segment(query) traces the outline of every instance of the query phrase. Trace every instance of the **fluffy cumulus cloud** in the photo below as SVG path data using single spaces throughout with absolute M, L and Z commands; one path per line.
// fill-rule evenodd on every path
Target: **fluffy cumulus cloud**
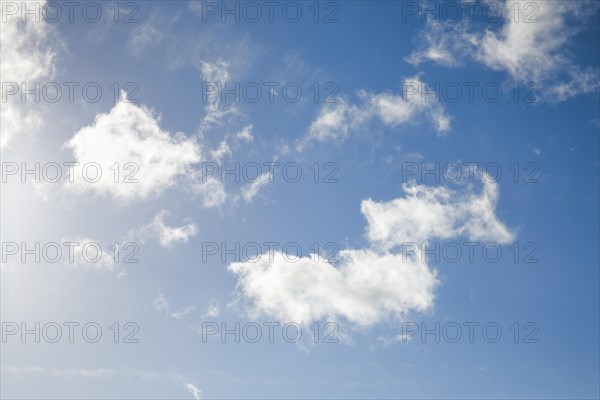
M 480 25 L 470 22 L 466 17 L 458 23 L 447 21 L 428 21 L 426 29 L 421 33 L 421 47 L 408 57 L 408 61 L 416 65 L 427 60 L 448 66 L 458 66 L 466 59 L 473 59 L 492 69 L 507 72 L 512 79 L 521 82 L 533 81 L 539 85 L 542 96 L 548 100 L 560 101 L 578 94 L 597 92 L 599 88 L 598 81 L 598 72 L 590 68 L 582 68 L 573 62 L 568 51 L 568 46 L 579 29 L 572 27 L 582 24 L 599 10 L 596 5 L 581 1 L 567 2 L 542 1 L 538 2 L 522 1 L 505 1 L 501 3 L 503 22 L 498 30 L 478 29 Z
M 406 184 L 402 187 L 406 196 L 386 202 L 377 202 L 370 199 L 364 200 L 361 205 L 361 211 L 368 221 L 367 238 L 382 249 L 388 250 L 407 242 L 422 243 L 432 239 L 447 239 L 464 236 L 473 241 L 493 241 L 503 244 L 511 242 L 515 234 L 504 225 L 495 215 L 495 211 L 499 196 L 499 187 L 487 176 L 483 176 L 483 191 L 479 194 L 469 190 L 460 192 L 444 187 L 431 187 L 424 185 Z
M 160 127 L 159 120 L 148 108 L 127 102 L 125 98 L 121 99 L 108 113 L 98 114 L 93 123 L 79 130 L 64 146 L 72 150 L 76 162 L 80 163 L 81 172 L 68 187 L 83 192 L 91 192 L 125 201 L 151 197 L 176 184 L 178 180 L 186 177 L 193 165 L 201 160 L 200 148 L 194 139 L 188 138 L 182 133 L 171 134 Z M 102 173 L 98 178 L 96 172 L 99 168 Z
M 507 244 L 515 235 L 494 215 L 499 192 L 495 182 L 484 182 L 482 192 L 477 194 L 472 186 L 454 190 L 446 188 L 411 185 L 405 186 L 406 196 L 387 202 L 363 201 L 361 209 L 368 222 L 367 235 L 370 246 L 362 249 L 348 249 L 341 251 L 337 265 L 314 256 L 299 258 L 276 252 L 272 258 L 264 255 L 257 260 L 229 264 L 228 269 L 238 278 L 237 291 L 241 299 L 245 299 L 252 317 L 269 317 L 284 321 L 293 321 L 305 325 L 318 320 L 344 320 L 359 326 L 369 326 L 386 320 L 402 318 L 412 312 L 422 312 L 433 308 L 438 281 L 435 271 L 428 264 L 426 257 L 419 253 L 405 254 L 395 246 L 402 243 L 426 242 L 436 238 L 448 239 L 459 236 L 465 236 L 471 239 L 485 239 Z
M 190 237 L 195 236 L 198 232 L 198 227 L 193 223 L 189 221 L 184 225 L 177 227 L 173 227 L 169 226 L 164 222 L 165 218 L 169 213 L 165 210 L 161 210 L 155 217 L 152 222 L 139 229 L 135 235 L 137 239 L 142 241 L 149 237 L 157 237 L 161 246 L 169 248 L 178 243 L 187 243 Z
M 206 114 L 200 126 L 200 134 L 191 138 L 180 132 L 173 134 L 160 127 L 160 117 L 154 114 L 147 106 L 130 103 L 123 92 L 119 101 L 109 112 L 98 114 L 92 124 L 82 128 L 65 144 L 65 148 L 71 149 L 78 165 L 73 166 L 74 178 L 67 186 L 79 193 L 87 192 L 111 197 L 116 200 L 125 201 L 148 198 L 158 195 L 166 189 L 180 184 L 207 208 L 218 207 L 224 204 L 228 198 L 224 183 L 213 176 L 203 176 L 200 161 L 219 163 L 231 157 L 242 145 L 253 141 L 252 124 L 241 124 L 233 115 L 241 116 L 235 106 L 222 106 L 219 94 L 207 96 Z M 206 83 L 217 86 L 229 80 L 228 62 L 218 61 L 213 63 L 201 62 L 200 69 Z M 226 133 L 215 148 L 211 149 L 205 141 L 205 131 L 222 127 L 226 121 L 228 128 L 236 129 L 235 125 L 241 125 L 236 133 Z M 103 174 L 97 177 L 98 169 Z
M 0 74 L 7 91 L 3 86 L 3 92 L 7 101 L 2 100 L 0 148 L 6 148 L 15 136 L 36 131 L 42 126 L 43 118 L 43 112 L 39 104 L 35 103 L 30 94 L 24 103 L 20 96 L 21 84 L 27 89 L 33 88 L 36 82 L 42 85 L 54 77 L 56 67 L 56 63 L 61 45 L 55 30 L 52 25 L 41 21 L 37 23 L 31 15 L 24 21 L 19 10 L 21 3 L 15 2 L 11 4 L 5 4 L 1 7 L 2 31 L 0 38 L 0 51 L 1 55 Z M 45 1 L 39 1 L 40 10 L 44 5 Z M 7 94 L 17 91 L 14 95 Z
M 335 103 L 328 103 L 324 105 L 319 114 L 311 123 L 305 136 L 297 142 L 296 149 L 301 152 L 309 142 L 314 141 L 322 142 L 327 141 L 341 142 L 347 138 L 352 131 L 358 129 L 369 121 L 376 120 L 391 128 L 408 124 L 416 125 L 424 118 L 430 121 L 438 134 L 444 134 L 450 130 L 451 117 L 447 114 L 443 106 L 432 98 L 428 99 L 422 95 L 427 89 L 427 85 L 417 76 L 403 81 L 403 93 L 399 95 L 390 92 L 374 93 L 363 91 L 358 92 L 359 103 L 354 104 L 342 99 Z
M 290 261 L 290 256 L 276 252 L 271 263 L 268 257 L 262 257 L 258 262 L 234 263 L 228 267 L 239 279 L 238 287 L 242 295 L 252 302 L 252 312 L 258 316 L 274 317 L 281 321 L 292 321 L 304 325 L 317 320 L 336 320 L 342 318 L 358 325 L 371 325 L 391 314 L 400 316 L 412 310 L 425 311 L 433 305 L 434 295 L 433 291 L 437 283 L 435 272 L 429 269 L 426 264 L 417 260 L 406 262 L 401 254 L 382 253 L 362 250 L 345 250 L 340 253 L 340 267 L 335 266 L 312 257 L 301 258 L 295 262 Z

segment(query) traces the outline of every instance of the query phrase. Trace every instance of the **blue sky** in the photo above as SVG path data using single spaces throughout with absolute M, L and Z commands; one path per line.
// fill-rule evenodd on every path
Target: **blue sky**
M 475 6 L 473 21 L 465 14 L 454 22 L 447 2 L 281 2 L 268 22 L 268 7 L 259 1 L 262 19 L 254 24 L 243 17 L 244 3 L 168 1 L 89 3 L 87 15 L 76 9 L 71 23 L 65 2 L 50 2 L 64 12 L 57 22 L 48 22 L 48 4 L 39 2 L 40 22 L 23 17 L 20 2 L 2 1 L 2 142 L 1 397 L 12 398 L 599 398 L 599 128 L 599 10 L 597 2 L 451 2 L 464 11 Z M 25 256 L 22 249 L 64 242 L 98 243 L 105 257 L 95 263 L 82 258 L 79 246 L 74 259 Z M 260 325 L 264 336 L 256 343 L 207 331 L 215 327 L 233 329 Z M 76 170 L 71 183 L 65 162 L 97 163 L 103 176 L 91 184 Z M 63 88 L 60 101 L 50 102 L 52 91 L 21 98 L 22 89 L 51 83 Z M 436 166 L 462 167 L 461 180 L 420 174 Z M 260 178 L 255 183 L 209 172 L 237 166 Z M 259 262 L 224 252 L 237 244 L 242 249 L 258 242 Z M 78 329 L 93 322 L 103 330 L 97 343 L 88 343 Z M 281 336 L 285 323 L 301 329 L 303 338 L 291 344 Z M 61 179 L 52 183 L 41 169 L 53 162 L 63 166 Z M 81 87 L 92 84 L 103 91 L 96 102 L 84 97 Z M 457 261 L 430 252 L 436 248 L 463 250 Z M 224 7 L 240 9 L 240 21 L 219 19 Z M 280 13 L 283 8 L 303 11 L 296 24 Z M 20 171 L 39 163 L 40 182 Z M 302 249 L 298 260 L 281 249 L 287 243 Z M 45 335 L 59 325 L 63 335 L 53 344 Z M 239 84 L 239 100 L 211 87 L 234 89 Z M 113 242 L 130 243 L 114 260 Z M 68 340 L 68 322 L 77 322 L 73 343 Z M 272 344 L 265 323 L 278 323 Z M 133 250 L 139 263 L 125 263 L 122 258 Z M 39 322 L 39 343 L 22 329 L 34 330 Z M 68 82 L 76 83 L 73 102 L 68 99 Z M 325 343 L 324 331 L 333 333 L 337 343 Z M 429 252 L 422 255 L 413 245 L 424 243 Z M 97 22 L 89 22 L 97 8 L 103 11 Z M 477 247 L 469 260 L 466 241 Z M 426 6 L 440 13 L 423 18 Z M 489 21 L 490 10 L 500 10 L 497 20 Z M 255 88 L 262 88 L 259 100 L 252 102 Z M 114 162 L 118 162 L 119 182 L 114 180 Z M 503 255 L 494 263 L 491 258 L 499 248 Z M 278 243 L 271 255 L 265 243 Z M 503 331 L 496 342 L 493 338 L 497 326 Z M 463 335 L 452 340 L 456 325 Z M 122 182 L 130 174 L 138 183 Z M 337 263 L 324 259 L 333 252 Z

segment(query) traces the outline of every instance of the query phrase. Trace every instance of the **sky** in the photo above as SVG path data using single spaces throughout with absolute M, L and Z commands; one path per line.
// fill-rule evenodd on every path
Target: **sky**
M 594 1 L 385 1 L 261 2 L 163 1 L 77 2 L 1 1 L 1 219 L 0 319 L 2 323 L 0 397 L 9 399 L 142 398 L 146 399 L 341 398 L 600 398 L 599 168 L 600 164 L 600 5 Z

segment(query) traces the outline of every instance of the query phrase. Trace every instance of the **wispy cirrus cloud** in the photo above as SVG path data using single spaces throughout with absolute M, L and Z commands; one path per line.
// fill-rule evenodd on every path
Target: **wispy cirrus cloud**
M 173 311 L 171 309 L 170 303 L 165 296 L 160 292 L 153 302 L 152 305 L 155 310 L 162 313 L 166 316 L 171 317 L 177 319 L 183 319 L 189 315 L 195 310 L 196 306 L 192 305 Z
M 158 382 L 164 382 L 176 385 L 185 390 L 192 395 L 195 400 L 201 399 L 202 395 L 201 391 L 196 384 L 189 383 L 190 379 L 180 374 L 166 371 L 153 371 L 147 370 L 126 368 L 122 369 L 104 368 L 58 368 L 43 366 L 12 366 L 2 365 L 1 369 L 2 373 L 17 375 L 39 374 L 65 378 L 103 379 L 120 380 L 132 380 L 137 381 L 142 380 Z
M 421 100 L 421 91 L 426 90 L 427 85 L 417 76 L 404 81 L 410 83 L 410 88 L 415 90 L 409 96 L 407 93 L 395 94 L 391 92 L 371 93 L 362 90 L 358 92 L 359 103 L 352 103 L 341 98 L 335 103 L 327 103 L 321 109 L 318 116 L 312 121 L 305 136 L 298 140 L 296 144 L 296 150 L 301 151 L 312 141 L 323 142 L 329 141 L 338 142 L 344 142 L 353 131 L 365 126 L 369 121 L 376 120 L 381 122 L 388 127 L 395 127 L 405 125 L 415 127 L 421 124 L 422 119 L 429 120 L 438 134 L 444 134 L 449 131 L 452 118 L 439 102 L 429 102 Z M 403 89 L 407 89 L 407 83 Z
M 144 241 L 149 237 L 156 237 L 162 247 L 172 248 L 176 243 L 187 243 L 189 239 L 198 233 L 198 226 L 187 219 L 185 225 L 174 227 L 167 225 L 164 220 L 170 213 L 166 210 L 162 210 L 154 217 L 153 221 L 130 234 L 138 240 Z
M 428 61 L 451 67 L 458 67 L 467 60 L 474 60 L 494 70 L 506 72 L 513 79 L 519 82 L 534 82 L 539 86 L 541 97 L 548 101 L 561 101 L 580 94 L 593 93 L 599 90 L 598 71 L 590 67 L 581 67 L 573 61 L 569 48 L 574 36 L 583 29 L 585 22 L 598 12 L 598 6 L 589 2 L 564 2 L 544 1 L 536 2 L 511 0 L 500 2 L 503 22 L 499 30 L 485 29 L 465 18 L 459 22 L 429 20 L 420 35 L 419 48 L 408 57 L 407 61 L 415 65 Z M 574 20 L 581 24 L 578 28 L 568 20 Z

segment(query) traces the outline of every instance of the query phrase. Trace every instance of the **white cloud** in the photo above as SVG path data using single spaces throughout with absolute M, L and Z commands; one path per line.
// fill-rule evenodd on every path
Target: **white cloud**
M 172 29 L 179 21 L 180 14 L 177 13 L 170 17 L 164 14 L 153 13 L 143 22 L 136 24 L 135 28 L 131 31 L 131 36 L 129 42 L 129 47 L 132 53 L 138 56 L 148 50 L 155 49 L 160 46 L 164 45 L 165 42 L 169 40 L 172 33 Z
M 14 374 L 23 374 L 34 373 L 45 374 L 62 377 L 66 377 L 73 376 L 87 378 L 102 378 L 114 376 L 115 371 L 107 369 L 63 369 L 42 367 L 36 366 L 26 367 L 2 366 L 2 372 Z
M 177 319 L 182 319 L 186 317 L 192 313 L 196 309 L 195 305 L 188 306 L 183 308 L 179 310 L 171 311 L 170 303 L 165 296 L 160 292 L 157 297 L 153 302 L 153 308 L 157 311 L 164 314 L 166 316 L 171 317 Z
M 431 20 L 426 22 L 426 29 L 420 33 L 420 38 L 422 45 L 406 59 L 410 63 L 416 66 L 426 61 L 431 61 L 449 67 L 455 67 L 460 65 L 461 59 L 465 57 L 476 43 L 476 37 L 467 30 L 467 21 L 463 21 L 458 23 L 447 23 Z
M 430 120 L 439 134 L 443 134 L 449 131 L 451 118 L 440 103 L 433 100 L 429 101 L 421 96 L 421 92 L 427 89 L 427 85 L 418 76 L 405 80 L 404 89 L 410 89 L 411 92 L 398 95 L 389 92 L 371 93 L 359 90 L 358 94 L 361 104 L 352 104 L 345 100 L 341 99 L 336 103 L 328 103 L 323 106 L 318 116 L 311 124 L 306 135 L 297 142 L 296 150 L 302 151 L 309 141 L 342 141 L 346 139 L 351 131 L 360 127 L 370 120 L 377 119 L 389 127 L 394 127 L 406 124 L 418 125 L 420 118 L 424 117 Z
M 202 61 L 200 63 L 200 70 L 203 78 L 208 81 L 212 82 L 225 83 L 230 79 L 230 75 L 228 70 L 229 66 L 229 63 L 222 60 L 218 60 L 217 62 L 213 63 Z
M 225 117 L 240 114 L 240 112 L 235 105 L 223 106 L 221 100 L 221 85 L 225 84 L 230 80 L 229 67 L 230 63 L 221 60 L 212 63 L 201 60 L 199 69 L 204 83 L 206 92 L 206 96 L 205 115 L 201 124 L 200 130 L 203 132 L 211 127 L 221 125 L 225 121 Z
M 575 12 L 580 8 L 576 3 L 554 2 L 539 2 L 535 5 L 538 10 L 534 18 L 538 21 L 528 23 L 524 21 L 516 22 L 514 18 L 507 18 L 501 32 L 497 33 L 487 30 L 479 42 L 481 52 L 477 54 L 477 58 L 493 69 L 506 70 L 515 78 L 531 78 L 536 81 L 540 80 L 569 63 L 565 56 L 559 50 L 564 47 L 572 33 L 568 28 L 565 21 L 566 14 Z M 525 7 L 529 7 L 526 2 L 510 1 L 505 3 L 504 15 L 510 16 L 510 7 L 517 7 L 521 16 L 527 15 Z
M 446 113 L 442 105 L 433 101 L 424 101 L 421 95 L 421 91 L 427 87 L 418 77 L 404 81 L 406 85 L 410 85 L 416 89 L 416 93 L 408 95 L 404 97 L 387 93 L 374 94 L 364 93 L 362 97 L 367 98 L 370 106 L 371 113 L 377 116 L 388 126 L 393 127 L 414 121 L 417 116 L 424 115 L 433 123 L 437 132 L 444 133 L 450 129 L 450 122 L 451 118 Z
M 140 229 L 135 235 L 138 238 L 143 241 L 147 236 L 157 236 L 162 247 L 171 247 L 178 243 L 187 243 L 190 237 L 195 236 L 198 232 L 198 228 L 194 223 L 190 222 L 179 227 L 171 227 L 165 224 L 164 221 L 165 217 L 169 214 L 167 210 L 161 210 L 155 217 L 153 221 Z
M 3 83 L 16 83 L 19 87 L 19 93 L 7 97 L 7 101 L 0 104 L 2 108 L 1 119 L 2 131 L 0 137 L 0 148 L 7 148 L 9 143 L 16 135 L 27 134 L 37 131 L 43 124 L 43 111 L 38 103 L 33 102 L 32 96 L 28 96 L 27 102 L 21 102 L 20 88 L 21 84 L 25 84 L 27 89 L 33 88 L 36 82 L 42 84 L 54 77 L 59 50 L 62 44 L 53 26 L 45 22 L 35 22 L 31 16 L 23 21 L 19 12 L 13 15 L 7 15 L 3 12 L 0 19 L 7 21 L 2 23 L 2 35 L 0 35 L 0 56 L 2 60 L 0 64 L 0 73 Z M 46 1 L 40 1 L 40 10 L 44 5 Z M 2 12 L 6 8 L 2 7 Z
M 482 63 L 493 70 L 505 71 L 515 80 L 521 82 L 533 81 L 541 87 L 541 95 L 548 100 L 560 101 L 578 94 L 596 92 L 599 88 L 597 71 L 582 68 L 574 64 L 568 50 L 568 45 L 578 29 L 570 27 L 567 21 L 572 18 L 580 24 L 597 12 L 597 7 L 585 2 L 553 2 L 507 1 L 502 3 L 503 25 L 499 31 L 473 29 L 474 24 L 465 19 L 461 23 L 447 22 L 429 22 L 420 39 L 425 43 L 406 60 L 416 65 L 428 60 L 447 66 L 457 66 L 467 58 L 473 59 Z
M 1 104 L 2 109 L 1 116 L 2 134 L 0 137 L 0 148 L 8 148 L 10 143 L 15 136 L 23 134 L 26 134 L 38 131 L 41 126 L 43 121 L 41 112 L 32 110 L 23 105 L 18 104 L 14 101 L 9 101 Z
M 236 138 L 237 138 L 246 142 L 252 142 L 254 139 L 252 132 L 253 127 L 252 123 L 248 125 L 244 126 L 241 131 L 240 131 L 236 134 Z
M 108 246 L 89 238 L 86 237 L 82 238 L 65 238 L 61 241 L 71 250 L 72 249 L 73 262 L 70 261 L 71 253 L 67 259 L 65 256 L 65 262 L 69 262 L 73 267 L 83 267 L 87 269 L 91 268 L 100 270 L 113 271 L 117 267 L 113 251 L 110 250 Z
M 189 393 L 193 395 L 195 400 L 200 400 L 202 399 L 202 395 L 201 392 L 198 387 L 190 383 L 188 383 L 184 385 L 189 392 Z
M 190 138 L 181 132 L 173 134 L 161 128 L 160 118 L 145 106 L 128 103 L 123 92 L 122 98 L 109 112 L 97 115 L 93 123 L 81 129 L 66 143 L 65 147 L 71 149 L 79 166 L 75 166 L 75 182 L 66 184 L 71 189 L 79 193 L 88 192 L 110 197 L 120 201 L 129 201 L 157 196 L 167 188 L 180 184 L 200 200 L 204 208 L 219 207 L 227 201 L 227 195 L 224 183 L 211 176 L 203 177 L 200 171 L 193 168 L 200 162 L 208 160 L 220 162 L 238 150 L 241 142 L 249 143 L 253 140 L 251 124 L 244 125 L 238 133 L 225 135 L 216 149 L 207 149 L 194 138 Z M 239 112 L 221 106 L 219 96 L 209 97 L 206 107 L 206 116 L 201 124 L 199 137 L 203 138 L 205 129 L 222 125 L 226 115 Z M 218 83 L 229 80 L 228 63 L 223 61 L 212 63 L 202 62 L 200 68 L 207 81 Z M 83 165 L 90 165 L 88 180 L 96 177 L 93 163 L 98 163 L 103 173 L 98 182 L 89 182 L 82 178 Z M 118 163 L 119 177 L 115 183 L 115 163 Z
M 300 141 L 297 148 L 301 151 L 307 142 L 314 140 L 322 142 L 327 141 L 341 141 L 346 139 L 351 128 L 355 128 L 366 118 L 359 108 L 340 99 L 338 103 L 328 103 L 323 106 L 317 118 L 313 121 L 309 127 L 307 135 Z
M 140 54 L 148 47 L 154 46 L 164 40 L 166 36 L 163 32 L 153 25 L 153 22 L 149 22 L 144 24 L 143 24 L 136 27 L 132 34 L 130 45 L 130 47 L 134 54 Z
M 218 148 L 214 150 L 211 150 L 211 156 L 215 161 L 220 162 L 227 156 L 231 156 L 232 152 L 232 151 L 230 147 L 227 142 L 228 141 L 222 140 L 224 141 L 221 141 Z
M 386 202 L 378 202 L 368 199 L 361 202 L 361 210 L 368 222 L 367 237 L 372 243 L 385 250 L 389 250 L 406 242 L 422 243 L 432 239 L 447 239 L 464 235 L 471 240 L 495 241 L 501 244 L 510 243 L 514 238 L 514 234 L 494 215 L 499 195 L 499 187 L 487 175 L 483 179 L 483 189 L 481 194 L 474 193 L 471 185 L 464 191 L 451 190 L 445 187 L 430 187 L 425 185 L 409 184 L 402 185 L 406 196 Z
M 213 318 L 218 316 L 220 313 L 219 304 L 216 302 L 211 302 L 207 308 L 207 310 L 205 314 L 204 313 L 204 317 L 209 317 Z
M 209 177 L 205 178 L 205 182 L 198 182 L 191 184 L 190 188 L 194 195 L 200 198 L 203 207 L 208 208 L 221 206 L 227 199 L 227 194 L 225 190 L 224 183 L 220 180 L 210 175 Z
M 162 312 L 166 312 L 169 310 L 170 306 L 168 301 L 161 292 L 157 297 L 153 302 L 153 306 L 156 311 Z
M 334 321 L 341 318 L 359 325 L 372 325 L 391 315 L 399 317 L 410 311 L 425 311 L 433 305 L 433 290 L 437 284 L 435 272 L 431 271 L 426 264 L 416 260 L 410 263 L 402 261 L 402 255 L 377 253 L 370 250 L 345 250 L 340 253 L 340 266 L 336 267 L 326 262 L 317 262 L 311 257 L 304 257 L 293 263 L 289 261 L 279 252 L 275 253 L 273 262 L 269 262 L 269 257 L 264 256 L 256 263 L 249 262 L 233 263 L 228 268 L 238 277 L 238 289 L 252 304 L 252 313 L 259 317 L 264 316 L 274 317 L 281 321 L 292 321 L 305 326 L 316 320 L 325 320 Z
M 98 163 L 103 173 L 98 182 L 89 183 L 79 177 L 67 186 L 81 192 L 89 192 L 112 197 L 117 200 L 128 201 L 135 199 L 144 199 L 157 194 L 177 183 L 177 179 L 187 175 L 192 165 L 199 162 L 201 158 L 199 146 L 194 139 L 187 138 L 183 133 L 172 134 L 162 129 L 159 124 L 160 120 L 147 108 L 129 103 L 123 98 L 108 113 L 97 115 L 93 123 L 79 130 L 64 146 L 72 150 L 76 160 L 82 166 L 88 163 Z M 119 163 L 119 176 L 116 183 L 114 170 L 109 169 L 115 162 Z M 139 181 L 128 183 L 124 181 L 128 178 Z M 95 177 L 94 168 L 88 175 Z
M 196 306 L 192 305 L 190 306 L 184 307 L 183 309 L 177 310 L 171 313 L 171 316 L 176 319 L 182 319 L 189 315 L 195 310 Z
M 412 340 L 413 336 L 412 335 L 404 334 L 398 334 L 398 335 L 391 337 L 379 337 L 378 336 L 377 341 L 381 342 L 383 345 L 388 346 L 392 344 L 399 343 L 407 343 Z
M 243 200 L 247 203 L 251 203 L 254 198 L 258 193 L 267 183 L 272 182 L 272 177 L 269 172 L 265 172 L 254 182 L 252 182 L 242 188 L 241 191 Z
M 62 377 L 73 377 L 104 379 L 123 379 L 139 383 L 140 380 L 155 382 L 167 383 L 183 387 L 197 400 L 202 398 L 200 389 L 196 385 L 188 383 L 190 379 L 182 375 L 167 371 L 158 371 L 134 369 L 129 368 L 113 369 L 105 369 L 99 368 L 95 369 L 73 368 L 57 368 L 34 366 L 28 366 L 24 367 L 18 366 L 8 366 L 2 365 L 1 370 L 3 374 L 7 373 L 16 375 L 39 374 Z
M 485 239 L 505 243 L 513 239 L 513 234 L 494 216 L 498 193 L 497 184 L 486 182 L 480 195 L 473 194 L 469 189 L 464 193 L 447 189 L 413 185 L 405 187 L 406 197 L 380 203 L 369 200 L 363 201 L 361 209 L 368 222 L 367 235 L 371 247 L 364 249 L 349 249 L 341 251 L 338 267 L 312 256 L 301 258 L 294 262 L 286 254 L 276 253 L 272 261 L 265 254 L 256 262 L 240 262 L 229 264 L 228 269 L 239 279 L 236 288 L 241 298 L 246 300 L 252 317 L 274 317 L 282 321 L 292 321 L 306 325 L 313 321 L 342 319 L 361 326 L 368 326 L 392 318 L 401 318 L 413 311 L 421 312 L 431 309 L 434 303 L 434 290 L 438 284 L 436 272 L 430 268 L 421 254 L 408 256 L 398 252 L 392 252 L 398 243 L 427 241 L 436 237 L 446 239 L 463 235 L 473 239 Z

